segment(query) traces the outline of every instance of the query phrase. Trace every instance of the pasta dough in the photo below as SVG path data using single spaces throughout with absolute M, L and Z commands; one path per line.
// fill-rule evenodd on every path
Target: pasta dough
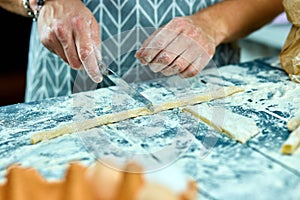
M 281 148 L 281 152 L 284 154 L 290 154 L 294 153 L 299 146 L 300 144 L 300 112 L 298 112 L 295 116 L 288 121 L 287 126 L 287 127 L 291 132 L 288 138 L 283 144 Z
M 229 96 L 235 93 L 244 91 L 242 87 L 230 86 L 228 87 L 222 87 L 216 90 L 213 95 L 207 92 L 202 93 L 194 96 L 189 96 L 185 98 L 176 99 L 173 101 L 165 102 L 155 105 L 154 106 L 154 111 L 152 112 L 145 107 L 141 107 L 133 109 L 110 114 L 107 114 L 90 119 L 86 119 L 81 121 L 74 122 L 70 122 L 69 124 L 51 130 L 47 130 L 33 134 L 31 137 L 31 143 L 33 144 L 37 143 L 41 141 L 50 139 L 66 134 L 70 134 L 74 132 L 84 131 L 85 130 L 98 126 L 117 122 L 131 118 L 141 116 L 154 114 L 162 111 L 184 106 L 197 104 L 203 102 L 205 102 L 224 97 Z
M 300 112 L 299 112 L 295 115 L 296 116 L 292 118 L 288 121 L 287 126 L 287 128 L 291 131 L 295 130 L 299 125 L 300 127 Z
M 295 130 L 291 132 L 288 138 L 283 144 L 281 148 L 281 152 L 284 154 L 290 154 L 294 153 L 299 146 L 300 144 L 300 126 L 297 126 L 299 127 L 295 129 Z
M 235 140 L 241 143 L 245 143 L 251 138 L 259 133 L 260 129 L 256 125 L 255 121 L 252 119 L 232 112 L 224 109 L 201 104 L 194 106 L 188 106 L 182 110 L 189 112 L 197 118 L 203 121 L 217 130 L 224 133 Z

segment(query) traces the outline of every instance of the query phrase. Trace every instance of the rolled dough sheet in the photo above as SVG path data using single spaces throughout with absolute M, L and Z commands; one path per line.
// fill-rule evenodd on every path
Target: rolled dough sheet
M 259 133 L 260 133 L 260 129 L 256 126 L 256 122 L 252 119 L 232 112 L 223 108 L 217 107 L 209 106 L 205 104 L 200 104 L 198 105 L 185 107 L 183 110 L 192 114 L 192 115 L 213 127 L 217 130 L 227 135 L 237 141 L 241 143 L 245 143 L 251 138 Z
M 102 125 L 109 124 L 136 117 L 141 116 L 154 114 L 162 111 L 180 107 L 197 104 L 203 102 L 211 101 L 212 100 L 226 97 L 236 93 L 244 91 L 244 89 L 240 87 L 233 86 L 221 87 L 216 90 L 212 94 L 209 92 L 202 92 L 196 95 L 187 95 L 187 97 L 175 99 L 170 101 L 162 102 L 154 105 L 154 113 L 144 107 L 141 107 L 109 114 L 105 114 L 91 119 L 80 120 L 82 121 L 71 122 L 65 125 L 53 129 L 35 133 L 31 137 L 31 143 L 34 144 L 44 140 L 48 140 L 65 134 L 70 134 L 76 132 L 82 131 Z

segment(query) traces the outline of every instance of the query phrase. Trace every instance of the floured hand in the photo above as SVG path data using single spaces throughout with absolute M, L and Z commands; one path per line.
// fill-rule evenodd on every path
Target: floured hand
M 38 19 L 38 28 L 40 40 L 45 47 L 59 56 L 74 69 L 84 68 L 92 80 L 96 82 L 102 82 L 102 77 L 97 62 L 100 58 L 100 28 L 98 23 L 89 9 L 84 5 L 82 1 L 78 0 L 71 1 L 67 0 L 62 0 L 58 1 L 47 1 L 41 10 Z
M 191 77 L 196 75 L 205 67 L 212 57 L 215 51 L 215 42 L 213 38 L 201 29 L 201 27 L 194 25 L 193 20 L 188 17 L 176 17 L 167 24 L 156 31 L 144 42 L 141 48 L 137 51 L 136 56 L 143 65 L 148 65 L 153 72 L 160 72 L 167 76 L 173 75 L 178 73 L 183 77 Z

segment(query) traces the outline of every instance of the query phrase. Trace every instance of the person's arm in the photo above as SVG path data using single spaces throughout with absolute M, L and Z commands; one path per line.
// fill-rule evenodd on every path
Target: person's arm
M 221 43 L 231 42 L 238 39 L 243 37 L 260 28 L 271 21 L 282 12 L 284 11 L 282 0 L 225 0 L 198 12 L 189 17 L 194 21 L 194 24 L 201 27 L 206 22 L 206 26 L 215 31 L 214 36 L 216 44 L 217 45 Z
M 136 57 L 140 60 L 141 64 L 148 65 L 155 72 L 160 72 L 167 76 L 175 74 L 179 74 L 183 77 L 192 77 L 199 73 L 207 64 L 215 52 L 215 48 L 220 44 L 234 41 L 245 36 L 250 33 L 268 23 L 284 10 L 282 4 L 282 0 L 225 0 L 202 10 L 190 16 L 173 18 L 168 24 L 158 30 L 147 39 L 136 53 Z
M 37 22 L 39 37 L 42 44 L 50 51 L 61 57 L 72 69 L 80 69 L 84 68 L 90 77 L 95 82 L 101 82 L 103 78 L 99 68 L 98 63 L 101 58 L 100 51 L 100 27 L 93 14 L 84 4 L 81 0 L 45 0 L 44 4 L 40 10 Z M 23 0 L 0 0 L 0 7 L 17 14 L 25 16 L 29 16 L 23 5 Z M 33 12 L 36 8 L 37 0 L 29 0 L 28 5 Z
M 0 3 L 0 7 L 6 10 L 19 15 L 26 16 L 26 17 L 28 16 L 26 11 L 24 7 L 23 8 L 23 4 L 22 0 L 1 0 Z

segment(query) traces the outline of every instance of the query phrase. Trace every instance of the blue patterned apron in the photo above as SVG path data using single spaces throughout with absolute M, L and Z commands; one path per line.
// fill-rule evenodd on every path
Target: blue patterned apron
M 122 75 L 129 71 L 133 71 L 135 80 L 139 80 L 139 67 L 141 67 L 138 60 L 134 56 L 135 52 L 139 49 L 143 42 L 154 30 L 170 21 L 173 17 L 190 15 L 219 1 L 217 0 L 84 0 L 84 2 L 93 13 L 99 23 L 101 28 L 102 50 L 103 61 L 106 63 L 118 73 Z M 73 70 L 57 56 L 46 49 L 39 41 L 36 23 L 32 25 L 32 32 L 30 42 L 27 76 L 27 81 L 25 101 L 28 102 L 48 98 L 72 94 L 74 91 L 74 81 L 81 76 L 82 79 L 87 79 L 81 71 Z M 234 44 L 218 45 L 213 61 L 218 66 L 239 62 L 239 50 Z M 109 84 L 105 79 L 101 84 L 96 87 L 103 87 Z M 83 86 L 82 88 L 77 88 L 76 91 L 88 90 Z

